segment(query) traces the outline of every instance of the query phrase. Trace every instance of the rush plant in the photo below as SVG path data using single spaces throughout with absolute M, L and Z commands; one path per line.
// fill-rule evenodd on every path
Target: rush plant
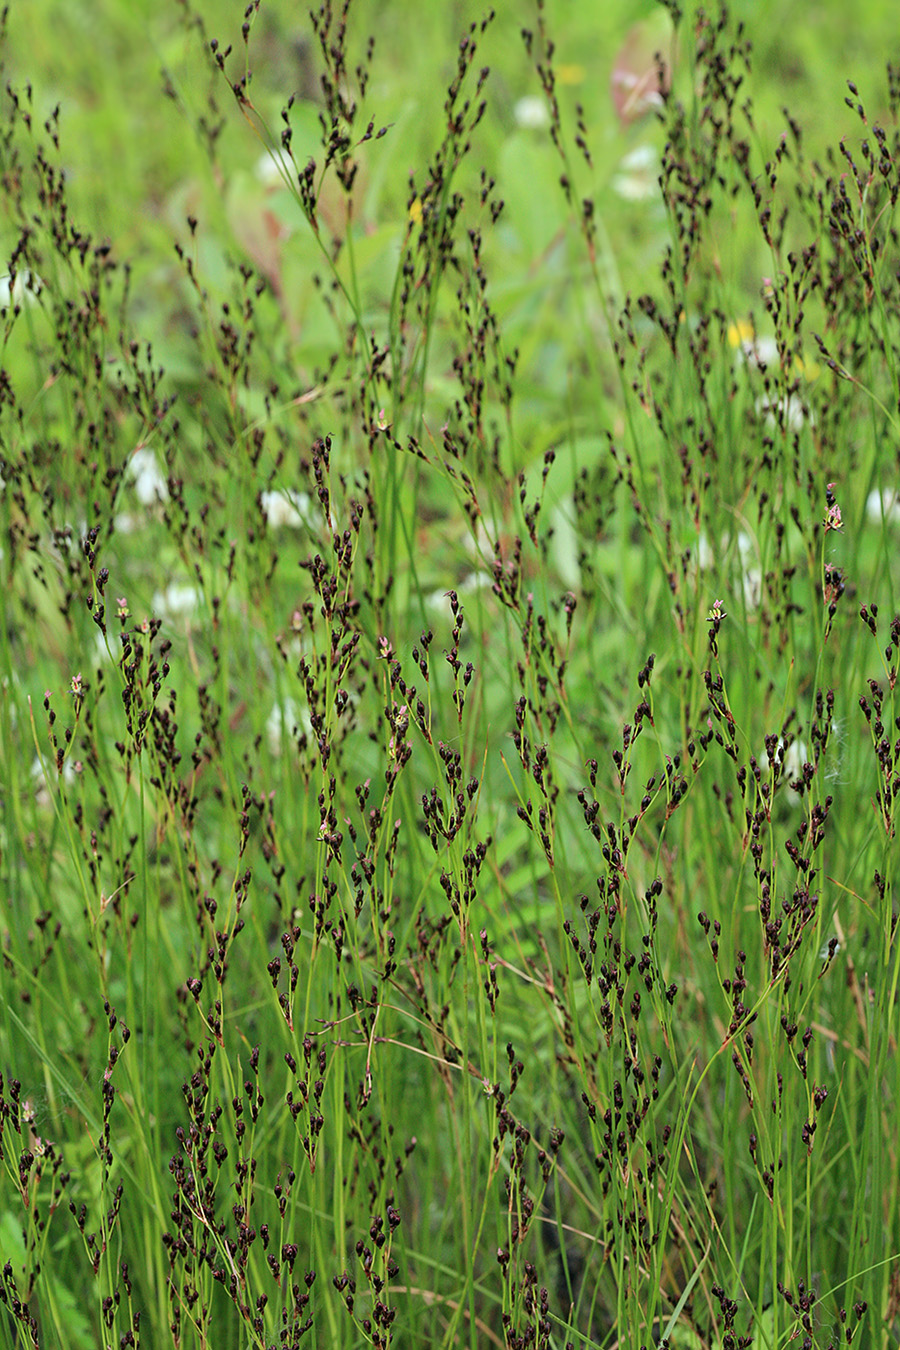
M 752 45 L 738 18 L 670 5 L 625 48 L 647 96 L 620 104 L 621 155 L 603 151 L 606 104 L 579 102 L 578 54 L 549 6 L 468 17 L 451 45 L 433 13 L 408 38 L 422 58 L 422 85 L 407 89 L 364 5 L 322 3 L 303 25 L 256 0 L 239 20 L 180 2 L 150 58 L 165 145 L 147 142 L 146 221 L 124 211 L 113 167 L 103 193 L 67 170 L 66 119 L 23 58 L 12 16 L 0 136 L 0 569 L 5 605 L 0 635 L 0 1346 L 213 1350 L 313 1346 L 768 1350 L 896 1345 L 900 1333 L 896 867 L 900 761 L 898 564 L 900 75 L 836 96 L 828 137 L 787 110 L 778 136 L 755 120 Z M 645 199 L 622 182 L 637 133 L 657 158 Z

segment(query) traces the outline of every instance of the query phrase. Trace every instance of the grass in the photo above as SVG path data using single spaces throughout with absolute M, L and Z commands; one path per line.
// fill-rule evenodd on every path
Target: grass
M 388 17 L 324 6 L 300 26 L 273 4 L 233 14 L 106 6 L 89 52 L 78 8 L 51 30 L 28 11 L 7 18 L 10 69 L 0 139 L 5 290 L 0 420 L 5 621 L 0 630 L 0 873 L 4 906 L 0 971 L 0 1344 L 11 1347 L 580 1346 L 706 1350 L 895 1345 L 898 1339 L 897 944 L 894 884 L 900 755 L 898 570 L 897 77 L 891 69 L 805 105 L 803 73 L 763 31 L 760 77 L 739 17 L 654 12 L 631 36 L 620 12 L 428 13 L 399 52 L 381 41 Z M 608 39 L 607 70 L 657 80 L 656 49 L 672 62 L 663 97 L 615 122 L 605 82 L 586 78 L 593 35 Z M 66 106 L 54 111 L 67 48 L 78 53 Z M 778 112 L 779 78 L 798 96 L 798 111 Z M 97 175 L 92 116 L 110 159 Z

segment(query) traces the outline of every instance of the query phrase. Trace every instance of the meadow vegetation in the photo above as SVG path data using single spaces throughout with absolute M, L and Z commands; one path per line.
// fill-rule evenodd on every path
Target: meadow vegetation
M 753 12 L 628 6 L 441 6 L 414 24 L 406 6 L 322 5 L 301 20 L 275 0 L 240 10 L 180 2 L 68 10 L 42 27 L 36 5 L 5 15 L 0 158 L 0 578 L 5 599 L 0 639 L 0 1346 L 267 1350 L 271 1347 L 752 1350 L 895 1346 L 900 1338 L 896 838 L 900 799 L 900 478 L 899 67 L 841 72 L 809 101 L 781 109 L 788 57 L 764 29 L 768 81 L 755 73 Z M 609 44 L 613 84 L 585 78 L 593 42 Z

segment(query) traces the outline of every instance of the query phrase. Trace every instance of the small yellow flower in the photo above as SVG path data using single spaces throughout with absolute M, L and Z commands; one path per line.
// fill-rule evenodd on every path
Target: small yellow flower
M 561 84 L 566 85 L 577 85 L 583 83 L 586 77 L 586 71 L 584 66 L 578 63 L 572 63 L 568 64 L 563 64 L 557 67 L 556 74 Z
M 727 332 L 728 341 L 731 348 L 736 348 L 747 342 L 752 342 L 755 336 L 755 331 L 752 321 L 740 319 L 729 325 Z
M 801 375 L 806 381 L 811 382 L 815 381 L 818 377 L 821 369 L 820 365 L 813 359 L 808 359 L 797 355 L 794 359 L 794 367 L 797 373 Z

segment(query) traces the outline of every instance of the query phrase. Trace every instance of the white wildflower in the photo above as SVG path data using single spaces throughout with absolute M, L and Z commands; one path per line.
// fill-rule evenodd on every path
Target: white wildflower
M 759 756 L 760 767 L 765 771 L 771 768 L 775 769 L 777 781 L 785 783 L 784 800 L 792 807 L 800 802 L 800 796 L 789 784 L 802 778 L 803 766 L 808 760 L 808 750 L 805 742 L 795 738 L 786 748 L 783 739 L 779 738 L 776 751 L 776 764 L 771 766 L 765 748 Z M 780 759 L 780 770 L 776 767 Z
M 741 588 L 746 610 L 756 610 L 762 601 L 763 581 L 763 573 L 756 561 L 756 546 L 752 537 L 742 530 L 737 536 L 735 541 L 741 566 Z M 698 568 L 702 571 L 711 570 L 716 564 L 717 558 L 725 553 L 728 547 L 728 537 L 722 537 L 717 555 L 705 532 L 700 532 L 697 539 L 696 554 Z
M 875 489 L 867 496 L 865 508 L 867 520 L 875 524 L 887 523 L 892 524 L 900 523 L 900 490 L 888 488 L 880 489 Z
M 289 156 L 280 148 L 273 148 L 264 152 L 257 161 L 254 170 L 256 178 L 266 188 L 275 188 L 284 186 L 285 182 L 293 182 L 296 172 Z
M 575 513 L 572 496 L 568 496 L 553 509 L 551 518 L 553 531 L 552 545 L 553 557 L 557 572 L 565 585 L 572 590 L 577 590 L 581 583 L 581 571 L 578 560 L 578 537 L 572 521 Z
M 270 527 L 274 529 L 287 528 L 299 528 L 309 523 L 312 500 L 307 493 L 287 489 L 279 491 L 269 491 L 261 493 L 260 502 Z
M 658 195 L 658 158 L 655 148 L 650 145 L 643 145 L 634 149 L 621 160 L 618 170 L 612 180 L 613 190 L 625 200 L 634 202 L 648 200 Z
M 750 535 L 743 531 L 738 533 L 736 541 L 742 569 L 742 589 L 745 605 L 748 610 L 754 610 L 759 607 L 762 597 L 762 573 L 760 568 L 755 562 L 755 544 Z
M 43 288 L 43 283 L 40 278 L 27 269 L 17 271 L 13 279 L 8 273 L 0 278 L 0 310 L 24 303 L 34 303 Z
M 60 776 L 57 772 L 54 759 L 42 762 L 41 756 L 35 755 L 30 772 L 35 789 L 35 799 L 41 807 L 49 807 L 52 801 L 51 793 L 53 786 L 57 784 Z M 68 787 L 75 782 L 81 767 L 80 762 L 77 764 L 68 756 L 64 762 L 61 776 L 64 784 Z
M 740 557 L 742 562 L 745 562 L 754 555 L 755 549 L 754 541 L 750 535 L 744 531 L 740 531 L 736 538 L 736 543 Z
M 107 637 L 101 631 L 97 631 L 94 637 L 94 648 L 96 661 L 100 664 L 104 664 L 108 662 L 110 658 L 110 652 L 107 645 L 115 652 L 117 639 L 111 635 Z
M 758 608 L 762 599 L 762 573 L 760 568 L 754 566 L 745 569 L 742 574 L 742 590 L 745 606 L 749 610 L 754 610 Z
M 201 603 L 201 593 L 195 586 L 181 582 L 172 582 L 164 591 L 155 593 L 152 602 L 153 612 L 165 617 L 190 617 Z
M 803 767 L 809 758 L 806 744 L 802 740 L 794 739 L 788 746 L 784 756 L 783 769 L 788 780 L 798 780 L 802 775 Z
M 550 126 L 550 111 L 544 99 L 539 96 L 532 95 L 520 98 L 516 103 L 513 110 L 513 116 L 517 127 L 528 130 L 540 130 Z
M 715 560 L 715 556 L 713 549 L 705 532 L 699 532 L 696 549 L 697 563 L 700 570 L 706 571 L 713 567 Z
M 846 725 L 843 720 L 833 719 L 831 725 L 826 769 L 824 774 L 826 781 L 837 782 L 843 781 L 841 777 L 843 762 L 843 748 L 846 741 Z
M 266 723 L 266 736 L 270 752 L 274 758 L 280 757 L 286 737 L 292 739 L 300 730 L 308 736 L 312 729 L 308 708 L 301 708 L 292 697 L 289 696 L 273 706 Z
M 284 734 L 290 735 L 292 728 L 296 723 L 298 711 L 296 701 L 290 697 L 286 697 L 280 702 L 273 705 L 266 722 L 266 736 L 270 751 L 275 757 L 281 753 Z
M 758 416 L 762 416 L 767 430 L 774 431 L 783 423 L 789 432 L 797 432 L 809 421 L 811 426 L 814 420 L 807 412 L 798 396 L 794 394 L 776 400 L 764 395 L 756 400 L 755 409 Z
M 145 506 L 153 506 L 158 502 L 168 500 L 167 481 L 160 471 L 154 450 L 144 447 L 140 447 L 134 451 L 128 465 L 128 475 L 133 484 L 135 493 L 140 503 Z
M 777 341 L 774 336 L 755 336 L 742 340 L 739 345 L 738 351 L 748 363 L 757 367 L 764 367 L 768 368 L 779 365 L 780 355 Z

